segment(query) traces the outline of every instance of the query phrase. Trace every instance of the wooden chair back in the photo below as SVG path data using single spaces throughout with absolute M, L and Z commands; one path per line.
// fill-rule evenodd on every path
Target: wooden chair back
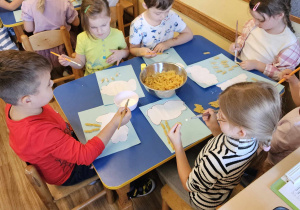
M 29 37 L 26 35 L 22 35 L 21 38 L 23 47 L 26 51 L 30 51 L 34 52 L 34 51 L 50 49 L 59 45 L 64 44 L 67 52 L 68 57 L 72 57 L 74 56 L 72 47 L 70 39 L 70 35 L 68 31 L 65 27 L 66 26 L 62 26 L 61 25 L 60 30 L 53 30 L 41 32 L 33 35 Z M 58 83 L 67 80 L 73 79 L 77 79 L 83 76 L 83 72 L 82 69 L 73 69 L 72 67 L 73 74 L 65 77 L 59 78 L 54 80 L 54 83 Z
M 95 176 L 82 182 L 72 186 L 59 186 L 47 184 L 46 183 L 41 177 L 36 169 L 33 165 L 27 165 L 25 168 L 25 174 L 31 184 L 34 188 L 40 198 L 45 205 L 48 209 L 58 209 L 58 208 L 55 202 L 70 195 L 72 193 L 86 186 L 92 182 L 100 178 L 97 177 L 99 176 Z M 72 209 L 80 209 L 84 207 L 101 197 L 108 194 L 111 197 L 107 197 L 109 203 L 113 203 L 114 202 L 112 196 L 111 191 L 106 191 L 108 190 L 104 189 L 86 201 L 79 205 L 78 205 Z

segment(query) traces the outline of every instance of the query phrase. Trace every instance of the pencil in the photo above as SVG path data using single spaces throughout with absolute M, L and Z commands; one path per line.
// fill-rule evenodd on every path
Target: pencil
M 119 129 L 121 125 L 121 123 L 126 113 L 126 108 L 127 110 L 128 103 L 130 99 L 128 99 L 125 105 L 125 108 L 123 112 L 122 113 L 120 121 L 117 129 L 119 130 Z
M 204 116 L 208 116 L 211 114 L 209 113 L 203 113 L 205 114 L 200 114 L 192 117 L 189 119 L 195 119 L 200 118 Z M 213 109 L 214 113 L 216 113 L 220 110 L 214 110 Z
M 300 67 L 298 67 L 298 68 L 294 70 L 294 71 L 289 74 L 289 76 L 291 76 L 298 72 L 300 69 Z M 275 86 L 276 86 L 282 83 L 287 79 L 284 78 L 280 80 Z
M 72 60 L 71 60 L 67 58 L 63 58 L 66 60 L 79 66 L 81 66 L 81 65 Z M 60 55 L 55 53 L 51 51 L 51 53 L 59 57 Z

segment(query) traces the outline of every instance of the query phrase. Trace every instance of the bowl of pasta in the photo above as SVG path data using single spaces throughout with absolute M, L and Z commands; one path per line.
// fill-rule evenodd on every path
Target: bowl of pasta
M 140 74 L 140 80 L 141 82 L 149 93 L 159 98 L 169 98 L 173 96 L 186 82 L 187 78 L 187 74 L 184 68 L 179 65 L 171 63 L 155 63 L 147 66 Z

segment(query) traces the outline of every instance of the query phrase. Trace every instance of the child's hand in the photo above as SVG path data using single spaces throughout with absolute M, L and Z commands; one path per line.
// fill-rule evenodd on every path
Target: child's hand
M 250 70 L 257 69 L 257 61 L 255 60 L 248 60 L 241 62 L 239 65 L 245 70 Z
M 176 150 L 176 148 L 178 148 L 182 147 L 181 136 L 181 131 L 180 133 L 181 125 L 182 124 L 176 123 L 170 130 L 168 133 L 168 135 Z
M 235 45 L 235 43 L 232 43 L 229 48 L 229 51 L 232 53 L 234 53 L 236 49 L 238 52 L 241 50 L 241 45 L 239 44 L 238 43 L 236 48 Z
M 106 62 L 110 64 L 112 64 L 116 62 L 117 62 L 117 66 L 118 66 L 123 57 L 124 54 L 122 50 L 109 50 L 113 53 L 107 58 Z
M 289 74 L 293 71 L 289 69 L 287 69 L 283 70 L 282 72 L 280 72 L 278 76 L 280 80 L 284 78 L 287 79 L 285 80 L 291 84 L 294 84 L 295 85 L 299 83 L 299 81 L 297 77 L 296 78 L 295 74 L 291 76 Z
M 154 49 L 153 51 L 155 51 L 157 53 L 164 53 L 162 52 L 170 48 L 170 46 L 166 43 L 168 42 L 163 42 L 158 44 L 157 44 Z
M 119 108 L 117 112 L 114 116 L 112 120 L 113 120 L 116 126 L 118 126 L 123 112 L 125 111 L 125 107 L 120 107 L 122 108 Z M 122 126 L 128 123 L 131 118 L 131 112 L 129 108 L 127 107 L 125 116 L 124 117 L 122 120 L 121 125 Z
M 142 47 L 144 48 L 140 48 L 139 53 L 139 55 L 147 58 L 151 58 L 156 56 L 156 52 L 151 50 L 148 48 Z
M 58 59 L 59 63 L 63 66 L 69 66 L 71 62 L 67 61 L 65 58 L 71 59 L 69 57 L 63 54 L 59 56 Z
M 214 136 L 216 136 L 218 135 L 222 132 L 218 123 L 216 114 L 215 113 L 213 109 L 208 109 L 202 114 L 207 113 L 209 113 L 209 115 L 203 115 L 202 119 L 203 119 L 207 126 L 212 132 Z

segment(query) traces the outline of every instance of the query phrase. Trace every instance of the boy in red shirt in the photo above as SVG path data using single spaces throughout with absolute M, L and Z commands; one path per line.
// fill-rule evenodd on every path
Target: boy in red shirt
M 102 152 L 117 128 L 121 117 L 121 113 L 125 108 L 120 108 L 111 121 L 98 134 L 85 144 L 82 144 L 71 136 L 72 129 L 69 125 L 65 123 L 61 116 L 48 105 L 53 96 L 53 92 L 52 88 L 53 82 L 50 78 L 51 66 L 47 59 L 33 52 L 8 50 L 0 52 L 0 96 L 7 104 L 5 110 L 7 126 L 10 132 L 9 137 L 10 146 L 21 159 L 35 166 L 47 183 L 57 185 L 72 185 L 96 175 L 95 170 L 89 166 Z M 131 117 L 130 109 L 126 109 L 126 114 L 122 121 L 121 125 L 127 124 Z

